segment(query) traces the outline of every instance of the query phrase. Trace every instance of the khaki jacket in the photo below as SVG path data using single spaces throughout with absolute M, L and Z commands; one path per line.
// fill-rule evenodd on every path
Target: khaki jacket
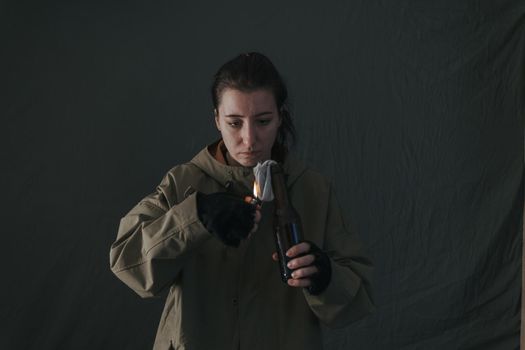
M 373 309 L 368 282 L 371 267 L 356 236 L 346 230 L 331 186 L 321 175 L 307 168 L 290 154 L 283 164 L 291 201 L 301 218 L 305 239 L 312 241 L 328 253 L 332 263 L 332 279 L 326 290 L 318 296 L 310 295 L 305 289 L 289 287 L 281 281 L 278 266 L 270 257 L 275 250 L 273 231 L 273 202 L 265 202 L 262 207 L 262 218 L 258 230 L 236 248 L 226 246 L 206 230 L 197 215 L 195 191 L 206 193 L 229 191 L 242 195 L 251 194 L 254 178 L 251 168 L 230 166 L 220 163 L 205 148 L 188 163 L 176 166 L 165 175 L 155 192 L 145 197 L 121 219 L 116 241 L 111 245 L 110 266 L 115 275 L 142 297 L 158 296 L 164 289 L 169 291 L 158 328 L 154 349 L 223 350 L 323 349 L 320 322 L 331 328 L 341 327 L 361 318 Z

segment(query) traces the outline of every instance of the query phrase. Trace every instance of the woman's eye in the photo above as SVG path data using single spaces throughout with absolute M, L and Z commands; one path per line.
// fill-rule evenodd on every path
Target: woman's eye
M 235 121 L 227 123 L 232 127 L 237 128 L 241 126 L 241 122 L 237 121 Z
M 270 123 L 271 121 L 271 119 L 260 119 L 258 120 L 259 124 L 264 125 L 266 125 Z

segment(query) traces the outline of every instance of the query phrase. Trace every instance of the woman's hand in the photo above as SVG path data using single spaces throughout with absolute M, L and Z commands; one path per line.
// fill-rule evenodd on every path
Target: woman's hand
M 261 212 L 261 207 L 258 205 L 257 204 L 254 219 L 254 225 L 250 233 L 251 234 L 257 231 L 258 227 L 258 223 L 260 222 L 262 217 Z
M 291 247 L 285 254 L 291 259 L 288 263 L 288 267 L 293 271 L 290 279 L 287 282 L 289 286 L 296 287 L 309 287 L 312 283 L 311 277 L 317 273 L 318 273 L 318 268 L 313 264 L 315 260 L 315 256 L 311 254 L 300 256 L 310 251 L 312 246 L 307 242 L 303 242 Z M 272 256 L 273 261 L 278 261 L 278 255 L 275 251 Z
M 291 259 L 288 263 L 288 267 L 292 270 L 292 277 L 287 282 L 289 286 L 296 287 L 305 287 L 311 295 L 317 295 L 321 293 L 326 289 L 330 282 L 332 272 L 330 259 L 327 254 L 313 243 L 309 241 L 305 241 L 291 247 L 286 253 L 287 257 Z M 272 257 L 274 261 L 278 261 L 278 257 L 277 253 L 273 253 Z
M 261 210 L 261 205 L 259 204 L 251 204 L 253 199 L 253 197 L 249 196 L 245 196 L 244 200 L 245 202 L 255 206 L 254 225 L 252 229 L 249 233 L 249 235 L 257 231 L 258 227 L 258 223 L 260 222 L 262 217 Z
M 257 229 L 257 224 L 260 220 L 261 216 L 260 209 L 255 205 L 246 202 L 242 197 L 226 192 L 220 192 L 208 194 L 197 192 L 197 213 L 199 218 L 208 231 L 217 237 L 225 244 L 231 246 L 238 247 L 241 240 L 245 238 Z

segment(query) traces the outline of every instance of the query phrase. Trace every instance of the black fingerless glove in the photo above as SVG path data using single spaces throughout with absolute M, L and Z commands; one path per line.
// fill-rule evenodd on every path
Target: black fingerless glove
M 327 254 L 318 247 L 311 241 L 304 241 L 310 244 L 310 250 L 307 254 L 311 254 L 315 256 L 315 259 L 311 266 L 317 266 L 318 272 L 310 277 L 311 281 L 311 285 L 306 288 L 311 295 L 318 295 L 326 289 L 330 282 L 332 273 L 330 260 Z
M 231 246 L 238 247 L 241 239 L 246 238 L 254 225 L 255 211 L 255 206 L 247 203 L 240 197 L 230 193 L 223 192 L 208 194 L 197 192 L 197 208 L 199 218 L 209 232 L 213 234 L 217 237 L 225 244 Z

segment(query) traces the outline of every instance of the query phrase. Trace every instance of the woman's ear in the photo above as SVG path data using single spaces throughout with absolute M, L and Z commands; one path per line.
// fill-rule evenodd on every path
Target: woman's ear
M 214 113 L 216 126 L 219 131 L 221 131 L 220 126 L 219 120 L 219 116 L 217 110 L 218 109 L 214 109 Z
M 283 106 L 279 109 L 278 118 L 279 116 L 278 126 L 281 126 L 283 118 L 283 115 L 285 111 L 285 106 Z

